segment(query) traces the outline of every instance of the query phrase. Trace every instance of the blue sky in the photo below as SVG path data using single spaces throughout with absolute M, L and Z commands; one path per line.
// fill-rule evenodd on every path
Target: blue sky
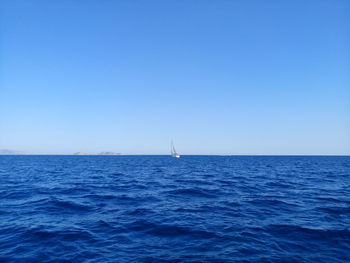
M 1 4 L 0 47 L 0 148 L 22 150 L 34 153 L 60 153 L 114 151 L 129 154 L 168 154 L 172 138 L 180 154 L 350 154 L 350 1 L 345 0 L 235 1 L 194 1 L 183 0 L 157 1 L 125 0 L 77 1 L 2 0 Z

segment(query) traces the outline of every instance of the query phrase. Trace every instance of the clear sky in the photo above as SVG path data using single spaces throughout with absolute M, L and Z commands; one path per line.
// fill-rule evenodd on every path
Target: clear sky
M 0 149 L 22 150 L 34 153 L 62 153 L 113 151 L 128 154 L 169 154 L 170 140 L 174 140 L 177 150 L 182 154 L 350 154 L 350 0 L 292 0 L 288 1 L 270 0 L 171 0 L 167 1 L 137 0 L 53 0 L 1 0 L 0 8 Z

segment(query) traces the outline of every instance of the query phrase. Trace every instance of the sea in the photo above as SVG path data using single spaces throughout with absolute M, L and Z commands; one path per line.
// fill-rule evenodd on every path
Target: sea
M 28 156 L 0 156 L 0 262 L 85 262 L 89 263 L 120 262 L 324 262 L 350 262 L 350 156 L 183 156 L 179 159 L 168 156 Z

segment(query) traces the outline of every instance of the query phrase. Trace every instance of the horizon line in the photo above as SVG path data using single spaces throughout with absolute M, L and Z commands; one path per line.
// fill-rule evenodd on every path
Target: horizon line
M 341 157 L 343 156 L 345 157 L 350 156 L 350 154 L 181 154 L 181 156 L 337 156 Z M 83 155 L 75 154 L 0 154 L 0 156 L 83 156 L 81 157 L 88 156 L 110 156 L 114 157 L 127 156 L 170 156 L 170 154 L 115 154 L 111 155 L 105 154 L 87 154 Z

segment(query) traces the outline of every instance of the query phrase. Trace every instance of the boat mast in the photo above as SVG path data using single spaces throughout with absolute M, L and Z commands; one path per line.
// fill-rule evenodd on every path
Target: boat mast
M 171 139 L 171 156 L 174 157 L 179 158 L 180 156 L 176 151 L 176 149 L 175 149 L 173 141 Z
M 176 155 L 176 151 L 172 140 L 171 143 L 171 153 L 172 155 Z

